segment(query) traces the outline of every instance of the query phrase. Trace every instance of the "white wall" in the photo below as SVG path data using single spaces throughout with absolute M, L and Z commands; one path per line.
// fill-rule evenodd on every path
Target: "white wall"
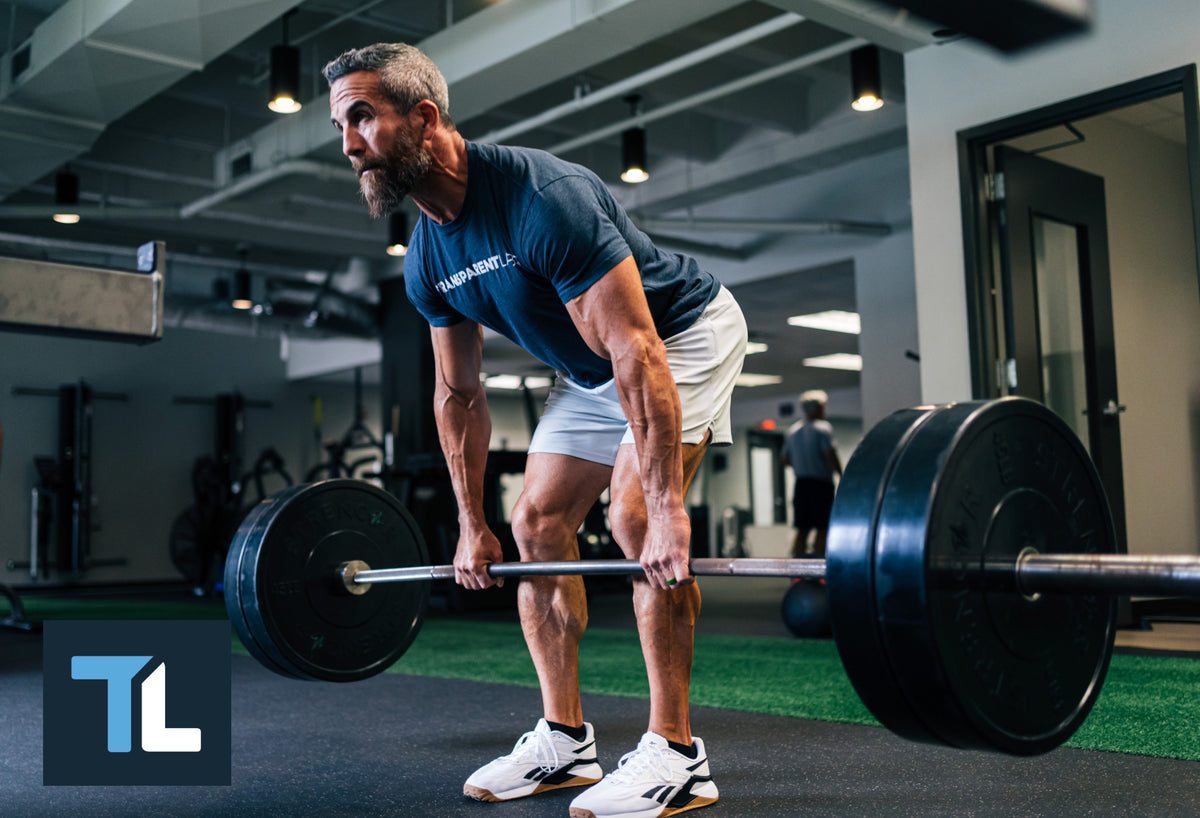
M 1200 542 L 1200 432 L 1188 418 L 1200 419 L 1200 304 L 1190 198 L 1184 146 L 1119 122 L 1088 120 L 1078 124 L 1087 140 L 1043 156 L 1104 177 L 1106 197 L 1117 371 L 1121 403 L 1129 408 L 1121 418 L 1127 536 L 1131 552 L 1195 553 Z
M 1200 57 L 1200 4 L 1192 0 L 1156 0 L 1152 4 L 1122 0 L 1097 0 L 1095 29 L 1087 35 L 1010 57 L 967 41 L 923 48 L 906 54 L 905 66 L 919 330 L 922 359 L 921 386 L 924 401 L 934 403 L 970 398 L 970 386 L 962 230 L 956 135 L 959 131 L 1194 62 Z
M 1195 62 L 1200 58 L 1200 4 L 1192 0 L 1157 0 L 1153 3 L 1096 0 L 1096 28 L 1091 34 L 1010 58 L 965 41 L 917 50 L 905 56 L 918 314 L 922 359 L 921 384 L 924 401 L 932 403 L 971 398 L 961 204 L 956 135 L 960 131 Z M 1189 272 L 1191 234 L 1185 230 L 1136 242 L 1133 236 L 1153 228 L 1153 208 L 1187 199 L 1180 177 L 1170 181 L 1157 169 L 1158 180 L 1108 172 L 1114 313 L 1121 401 L 1132 406 L 1122 422 L 1131 551 L 1195 553 L 1200 526 L 1197 493 L 1200 477 L 1200 394 L 1196 363 L 1200 346 L 1195 311 L 1185 311 L 1198 300 L 1194 265 Z M 1132 407 L 1149 399 L 1174 405 L 1171 422 L 1137 416 Z M 1157 145 L 1142 161 L 1164 161 L 1172 149 Z M 1119 193 L 1137 202 L 1121 213 L 1110 210 Z

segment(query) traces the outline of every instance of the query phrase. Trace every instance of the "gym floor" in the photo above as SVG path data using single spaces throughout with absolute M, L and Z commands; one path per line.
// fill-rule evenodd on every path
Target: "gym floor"
M 462 797 L 461 784 L 475 767 L 509 750 L 519 733 L 531 727 L 540 707 L 536 689 L 385 674 L 351 685 L 300 683 L 274 675 L 246 656 L 233 656 L 233 774 L 229 787 L 42 787 L 41 640 L 35 635 L 0 631 L 0 692 L 6 705 L 4 723 L 5 752 L 0 757 L 0 814 L 19 816 L 233 815 L 242 816 L 467 816 L 474 818 L 564 816 L 575 791 L 569 790 L 502 804 L 481 804 Z M 880 728 L 827 723 L 698 707 L 693 714 L 694 727 L 707 743 L 722 800 L 696 815 L 767 817 L 819 815 L 872 816 L 1046 816 L 1091 815 L 1193 816 L 1200 813 L 1200 763 L 1061 748 L 1038 758 L 1018 758 L 909 743 Z M 786 636 L 778 612 L 779 580 L 708 579 L 701 630 Z M 645 702 L 588 694 L 584 709 L 598 731 L 601 764 L 608 770 L 636 743 L 645 723 Z M 613 593 L 592 598 L 592 624 L 607 627 L 633 626 L 627 597 Z M 1198 643 L 1195 626 L 1156 626 L 1151 634 L 1193 648 Z M 1150 634 L 1123 632 L 1123 639 L 1147 640 Z

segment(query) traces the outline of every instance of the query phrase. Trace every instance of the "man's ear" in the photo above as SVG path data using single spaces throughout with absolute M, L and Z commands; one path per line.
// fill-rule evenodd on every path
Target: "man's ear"
M 440 125 L 440 114 L 435 103 L 427 99 L 423 99 L 415 105 L 409 115 L 419 117 L 419 121 L 423 131 L 428 132 L 424 135 L 430 135 Z

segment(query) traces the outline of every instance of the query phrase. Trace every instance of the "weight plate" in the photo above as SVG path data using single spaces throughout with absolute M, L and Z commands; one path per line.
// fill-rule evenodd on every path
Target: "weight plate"
M 874 550 L 878 508 L 885 485 L 898 456 L 915 430 L 936 410 L 932 407 L 899 410 L 872 427 L 859 443 L 846 464 L 835 495 L 827 541 L 826 570 L 829 611 L 834 637 L 844 668 L 861 700 L 881 723 L 900 734 L 922 741 L 936 741 L 913 712 L 894 677 L 882 643 L 874 602 L 875 569 Z
M 929 732 L 951 746 L 1029 755 L 1045 752 L 1064 742 L 1086 718 L 1101 688 L 1111 654 L 1116 619 L 1115 600 L 1106 596 L 1058 595 L 1029 599 L 1013 588 L 982 583 L 985 564 L 1014 580 L 1017 555 L 1028 547 L 1043 553 L 1114 553 L 1118 549 L 1109 509 L 1096 471 L 1074 432 L 1049 410 L 1031 400 L 1016 398 L 954 405 L 929 415 L 901 452 L 884 489 L 875 538 L 875 602 L 888 661 L 911 708 Z
M 227 554 L 223 580 L 223 590 L 227 613 L 233 628 L 239 639 L 253 657 L 270 670 L 290 678 L 302 678 L 288 670 L 271 653 L 269 648 L 259 644 L 251 632 L 246 616 L 240 580 L 242 561 L 247 542 L 258 542 L 263 530 L 257 526 L 262 515 L 269 515 L 276 502 L 276 498 L 267 498 L 252 508 L 233 537 Z
M 405 652 L 420 630 L 430 590 L 427 582 L 378 583 L 361 595 L 348 594 L 335 570 L 349 560 L 362 560 L 372 567 L 404 567 L 428 564 L 426 550 L 415 521 L 395 497 L 365 481 L 334 479 L 285 490 L 258 516 L 242 546 L 238 582 L 246 625 L 255 643 L 289 674 L 310 680 L 355 681 L 383 672 Z

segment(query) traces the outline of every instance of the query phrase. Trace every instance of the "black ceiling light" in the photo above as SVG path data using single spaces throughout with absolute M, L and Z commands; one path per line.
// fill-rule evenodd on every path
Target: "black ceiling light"
M 236 310 L 250 310 L 254 305 L 251 293 L 251 275 L 245 267 L 245 250 L 238 251 L 242 258 L 241 266 L 234 275 L 232 298 L 230 305 Z
M 283 32 L 283 41 L 281 45 L 275 46 L 271 49 L 270 66 L 270 86 L 268 107 L 274 112 L 287 114 L 297 112 L 302 106 L 298 100 L 300 75 L 299 70 L 299 50 L 288 45 L 287 19 L 297 11 L 293 9 L 281 17 Z
M 875 46 L 863 46 L 851 52 L 852 98 L 851 108 L 858 111 L 873 111 L 883 106 L 881 86 L 879 49 Z
M 409 236 L 407 214 L 401 211 L 391 213 L 388 224 L 388 240 L 386 251 L 390 256 L 402 256 L 406 255 Z
M 646 139 L 644 128 L 639 125 L 625 130 L 622 134 L 622 161 L 620 178 L 625 182 L 634 184 L 646 181 L 649 177 L 647 166 Z M 631 107 L 631 114 L 636 117 L 640 115 L 640 96 L 632 95 L 625 98 Z
M 54 221 L 63 224 L 74 224 L 80 222 L 80 217 L 74 206 L 78 204 L 79 196 L 79 180 L 77 175 L 68 171 L 57 173 L 55 189 L 55 204 L 61 208 L 56 210 L 52 217 Z

